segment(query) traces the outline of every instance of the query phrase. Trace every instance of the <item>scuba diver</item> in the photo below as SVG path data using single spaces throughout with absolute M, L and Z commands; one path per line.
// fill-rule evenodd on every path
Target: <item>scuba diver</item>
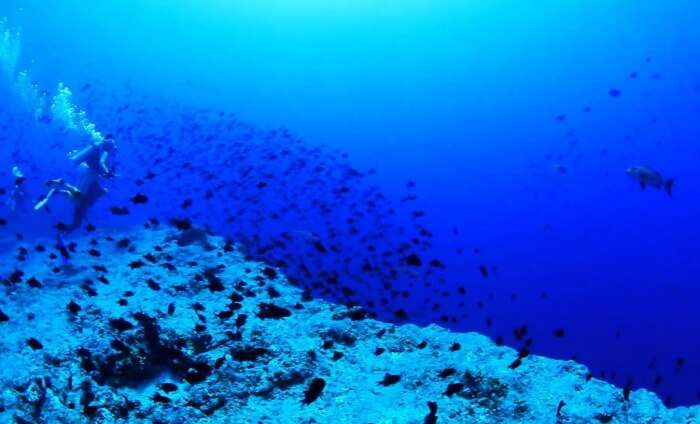
M 64 232 L 69 233 L 79 228 L 89 209 L 107 190 L 100 183 L 100 178 L 110 178 L 116 175 L 110 164 L 113 160 L 116 144 L 114 138 L 109 134 L 103 139 L 93 142 L 88 146 L 79 151 L 71 151 L 68 155 L 69 159 L 78 166 L 81 173 L 78 184 L 74 185 L 67 183 L 62 178 L 50 180 L 45 184 L 49 187 L 48 193 L 41 198 L 33 209 L 38 210 L 44 207 L 55 193 L 63 194 L 71 200 L 74 208 L 71 222 Z
M 26 192 L 24 189 L 24 183 L 26 182 L 26 178 L 17 165 L 12 168 L 12 173 L 15 179 L 14 186 L 12 192 L 7 200 L 6 204 L 11 211 L 14 212 L 16 211 L 18 207 L 21 207 L 26 196 Z

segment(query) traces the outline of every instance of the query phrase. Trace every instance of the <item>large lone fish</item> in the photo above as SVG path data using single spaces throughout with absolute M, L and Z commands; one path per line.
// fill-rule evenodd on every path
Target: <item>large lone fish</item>
M 663 189 L 670 197 L 674 184 L 674 179 L 664 179 L 661 173 L 647 166 L 634 166 L 626 169 L 626 173 L 632 178 L 639 183 L 640 186 L 643 190 L 650 186 L 657 189 Z

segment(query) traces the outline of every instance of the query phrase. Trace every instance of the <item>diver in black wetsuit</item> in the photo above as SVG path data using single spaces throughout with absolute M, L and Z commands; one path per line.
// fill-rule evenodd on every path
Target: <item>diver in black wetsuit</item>
M 65 231 L 67 234 L 79 228 L 90 207 L 107 191 L 100 183 L 100 178 L 109 178 L 114 176 L 114 170 L 110 165 L 110 155 L 114 154 L 116 147 L 115 141 L 111 135 L 107 135 L 104 139 L 92 143 L 80 151 L 71 151 L 68 156 L 81 169 L 81 175 L 77 186 L 66 183 L 63 179 L 48 180 L 47 184 L 50 188 L 49 192 L 35 205 L 34 209 L 39 210 L 47 204 L 53 194 L 60 193 L 69 197 L 73 202 L 74 207 L 72 221 Z
M 18 166 L 14 166 L 12 170 L 13 175 L 15 179 L 14 186 L 10 196 L 7 201 L 6 204 L 11 211 L 14 212 L 20 207 L 24 207 L 22 206 L 26 193 L 24 189 L 24 184 L 27 180 Z

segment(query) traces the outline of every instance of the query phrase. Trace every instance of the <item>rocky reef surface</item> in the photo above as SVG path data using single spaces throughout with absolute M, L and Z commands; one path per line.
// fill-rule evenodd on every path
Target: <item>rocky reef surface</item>
M 312 297 L 287 282 L 278 269 L 247 260 L 236 245 L 197 229 L 181 231 L 152 222 L 146 228 L 128 233 L 93 231 L 62 246 L 53 241 L 3 240 L 2 274 L 3 292 L 0 302 L 0 423 L 113 423 L 132 422 L 177 423 L 694 423 L 700 416 L 700 407 L 667 409 L 654 394 L 644 390 L 629 391 L 592 378 L 586 367 L 574 362 L 554 360 L 496 345 L 492 340 L 475 333 L 453 333 L 436 326 L 393 325 L 369 319 L 361 308 L 332 304 Z

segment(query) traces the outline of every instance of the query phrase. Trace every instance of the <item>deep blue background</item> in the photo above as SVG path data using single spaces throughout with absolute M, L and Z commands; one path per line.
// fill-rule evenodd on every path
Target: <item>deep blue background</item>
M 434 231 L 434 254 L 449 264 L 448 280 L 467 286 L 474 298 L 488 302 L 486 310 L 469 310 L 469 318 L 451 327 L 504 336 L 513 346 L 512 327 L 526 323 L 535 341 L 535 353 L 577 359 L 621 386 L 630 375 L 636 386 L 650 387 L 676 403 L 697 403 L 700 390 L 699 288 L 700 142 L 700 9 L 691 1 L 662 2 L 544 1 L 526 5 L 515 1 L 334 1 L 172 1 L 54 2 L 5 0 L 0 7 L 0 14 L 22 29 L 22 65 L 42 87 L 52 91 L 60 80 L 75 89 L 88 81 L 105 89 L 129 81 L 136 91 L 183 104 L 235 112 L 242 120 L 266 127 L 285 126 L 311 146 L 322 144 L 348 152 L 354 167 L 378 170 L 375 180 L 388 195 L 399 198 L 408 179 L 417 181 L 418 207 L 426 211 L 425 225 Z M 677 180 L 673 198 L 654 190 L 643 191 L 623 173 L 628 166 L 646 163 Z M 44 153 L 45 133 L 38 129 L 32 150 L 61 159 L 66 152 Z M 497 265 L 497 274 L 482 280 L 477 267 Z M 553 328 L 566 327 L 565 339 L 552 338 Z M 657 373 L 665 377 L 660 387 L 652 383 Z M 673 364 L 680 356 L 687 362 L 680 370 Z M 648 370 L 650 358 L 655 357 L 658 370 Z M 607 95 L 612 88 L 622 90 L 619 98 Z M 493 328 L 486 328 L 485 317 L 493 318 Z M 466 254 L 453 254 L 461 246 Z

